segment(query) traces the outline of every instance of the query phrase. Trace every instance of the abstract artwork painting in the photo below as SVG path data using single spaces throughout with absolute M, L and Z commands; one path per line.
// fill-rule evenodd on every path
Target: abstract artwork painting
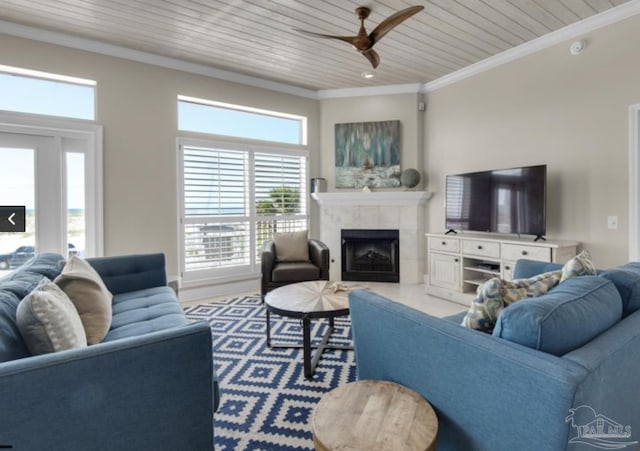
M 335 124 L 335 166 L 336 188 L 377 188 L 400 187 L 400 120 L 388 121 Z

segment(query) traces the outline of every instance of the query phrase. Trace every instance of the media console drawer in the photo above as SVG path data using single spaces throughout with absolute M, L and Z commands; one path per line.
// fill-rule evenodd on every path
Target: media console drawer
M 459 239 L 455 238 L 443 237 L 429 237 L 429 248 L 432 250 L 442 251 L 449 252 L 459 252 Z
M 504 260 L 515 261 L 521 258 L 542 261 L 551 262 L 551 249 L 547 247 L 530 246 L 524 245 L 509 244 L 503 243 L 502 246 L 502 257 Z
M 500 243 L 496 242 L 475 240 L 464 240 L 462 244 L 462 250 L 463 254 L 473 255 L 483 257 L 499 259 L 500 257 Z

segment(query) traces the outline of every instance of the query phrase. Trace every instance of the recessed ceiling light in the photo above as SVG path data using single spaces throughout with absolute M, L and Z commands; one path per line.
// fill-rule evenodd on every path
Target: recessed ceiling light
M 361 76 L 366 79 L 371 79 L 375 77 L 375 73 L 372 71 L 365 71 L 361 73 Z

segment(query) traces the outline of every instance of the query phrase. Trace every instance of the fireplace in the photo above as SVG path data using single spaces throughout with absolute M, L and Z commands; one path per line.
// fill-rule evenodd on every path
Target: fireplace
M 399 263 L 399 230 L 341 229 L 342 269 L 342 281 L 370 281 L 399 283 L 400 276 Z

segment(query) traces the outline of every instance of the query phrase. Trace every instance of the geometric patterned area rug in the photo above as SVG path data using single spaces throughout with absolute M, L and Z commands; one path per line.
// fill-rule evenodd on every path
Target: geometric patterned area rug
M 214 438 L 216 451 L 245 450 L 314 450 L 310 423 L 311 413 L 323 394 L 336 387 L 356 380 L 354 351 L 325 349 L 312 378 L 308 380 L 303 377 L 302 348 L 270 349 L 266 346 L 265 310 L 260 295 L 228 299 L 185 309 L 185 313 L 190 320 L 207 320 L 212 329 L 214 365 L 218 376 L 221 393 L 220 405 L 214 416 Z M 302 328 L 299 320 L 287 318 L 271 314 L 272 343 L 302 343 Z M 347 316 L 336 319 L 330 343 L 340 345 L 351 345 L 350 320 Z M 312 320 L 312 337 L 319 341 L 327 326 L 327 319 Z

